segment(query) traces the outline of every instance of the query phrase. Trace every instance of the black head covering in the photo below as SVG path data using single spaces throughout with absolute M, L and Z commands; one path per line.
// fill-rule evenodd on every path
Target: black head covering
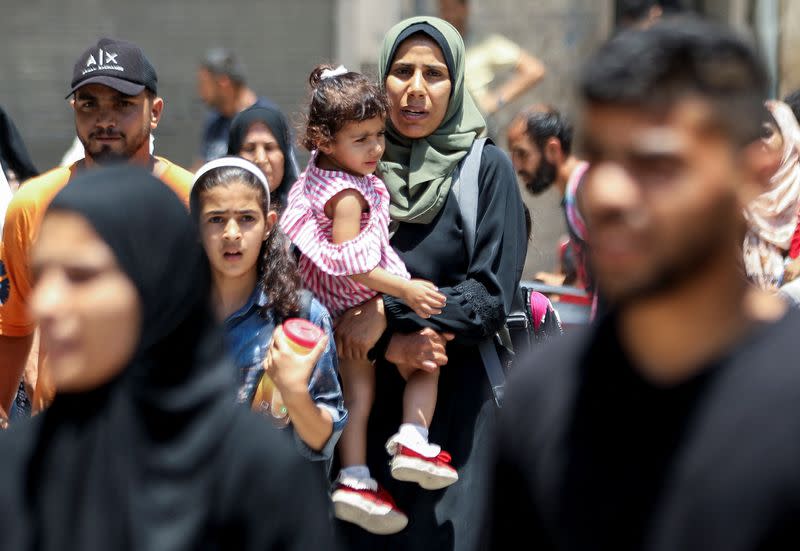
M 275 137 L 284 155 L 284 174 L 279 186 L 271 195 L 285 206 L 290 188 L 298 178 L 298 170 L 295 153 L 292 143 L 292 137 L 286 117 L 281 111 L 270 107 L 252 106 L 236 115 L 232 121 L 229 133 L 228 150 L 228 155 L 239 156 L 241 148 L 247 133 L 251 125 L 256 122 L 261 122 L 267 125 Z
M 84 551 L 116 549 L 180 550 L 198 548 L 197 538 L 206 522 L 214 483 L 201 467 L 212 456 L 233 418 L 234 370 L 222 362 L 223 343 L 215 328 L 209 303 L 211 275 L 193 223 L 176 195 L 152 175 L 139 168 L 119 167 L 88 171 L 76 177 L 55 197 L 48 212 L 69 211 L 84 217 L 113 251 L 121 268 L 139 291 L 143 316 L 141 338 L 133 359 L 115 380 L 89 392 L 58 395 L 39 426 L 25 479 L 31 549 L 80 549 Z
M 24 143 L 16 127 L 11 119 L 1 107 L 0 109 L 0 164 L 4 168 L 11 168 L 16 174 L 19 181 L 22 182 L 39 174 L 38 171 L 31 160 Z

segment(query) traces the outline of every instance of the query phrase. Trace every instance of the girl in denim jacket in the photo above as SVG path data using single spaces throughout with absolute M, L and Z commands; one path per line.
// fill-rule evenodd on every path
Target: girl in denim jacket
M 285 237 L 276 223 L 277 213 L 271 207 L 269 185 L 262 171 L 249 161 L 235 157 L 225 157 L 205 164 L 196 174 L 190 198 L 191 212 L 198 224 L 203 245 L 211 265 L 213 282 L 212 302 L 218 318 L 224 325 L 226 344 L 239 376 L 238 400 L 262 412 L 279 427 L 290 426 L 300 453 L 312 461 L 328 462 L 346 421 L 347 415 L 339 382 L 337 360 L 330 315 L 316 299 L 312 299 L 306 316 L 327 335 L 308 356 L 298 355 L 282 343 L 281 322 L 286 319 L 297 316 L 301 309 L 300 280 Z M 280 393 L 285 407 L 285 411 L 271 411 L 268 401 L 253 403 L 257 385 L 266 371 Z

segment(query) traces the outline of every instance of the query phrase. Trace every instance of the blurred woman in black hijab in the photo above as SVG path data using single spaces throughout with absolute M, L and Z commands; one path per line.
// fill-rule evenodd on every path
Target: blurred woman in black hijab
M 3 229 L 6 210 L 13 194 L 22 182 L 39 174 L 31 160 L 24 143 L 14 123 L 0 106 L 0 235 Z M 0 263 L 0 277 L 2 277 L 2 263 Z M 2 300 L 2 291 L 0 291 L 0 300 Z
M 290 441 L 235 404 L 233 370 L 223 362 L 223 344 L 209 308 L 210 274 L 194 225 L 173 193 L 147 172 L 130 166 L 90 171 L 78 177 L 57 195 L 45 217 L 32 259 L 35 282 L 32 304 L 38 319 L 58 393 L 50 409 L 26 424 L 19 424 L 0 437 L 0 516 L 3 520 L 0 549 L 101 551 L 124 549 L 170 551 L 204 549 L 329 549 L 333 544 L 325 493 L 318 473 L 295 453 Z
M 290 130 L 285 115 L 277 109 L 259 106 L 253 106 L 239 113 L 232 121 L 229 136 L 228 155 L 240 156 L 256 164 L 267 177 L 271 193 L 272 204 L 278 203 L 281 208 L 285 203 L 289 190 L 299 176 Z
M 13 179 L 20 183 L 35 176 L 39 173 L 31 160 L 24 143 L 16 127 L 11 119 L 4 110 L 0 106 L 0 164 L 3 168 L 9 181 Z

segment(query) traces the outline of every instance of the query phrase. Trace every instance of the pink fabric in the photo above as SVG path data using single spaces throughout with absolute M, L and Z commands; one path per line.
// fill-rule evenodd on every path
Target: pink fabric
M 585 222 L 578 208 L 577 201 L 577 192 L 585 174 L 589 167 L 589 163 L 585 162 L 581 162 L 573 171 L 568 180 L 565 191 L 565 208 L 567 220 L 573 231 L 583 241 L 587 241 L 587 234 Z
M 283 230 L 300 251 L 299 272 L 305 287 L 312 291 L 334 317 L 374 297 L 376 292 L 352 280 L 348 276 L 369 272 L 378 266 L 395 275 L 408 279 L 410 275 L 389 242 L 389 193 L 384 183 L 374 175 L 359 177 L 340 171 L 322 170 L 315 165 L 316 153 L 314 151 L 306 169 L 292 187 L 280 223 Z M 333 221 L 325 215 L 325 204 L 338 193 L 351 188 L 363 196 L 369 207 L 369 211 L 362 213 L 360 233 L 354 240 L 335 245 L 332 240 Z
M 532 291 L 529 298 L 531 314 L 533 319 L 535 332 L 539 330 L 548 312 L 552 307 L 550 300 L 540 292 Z

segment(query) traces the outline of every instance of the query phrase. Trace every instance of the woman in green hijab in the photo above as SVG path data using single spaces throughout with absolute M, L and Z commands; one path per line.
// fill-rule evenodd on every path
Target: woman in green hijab
M 413 276 L 435 282 L 448 301 L 441 314 L 423 320 L 401 301 L 384 295 L 343 315 L 337 328 L 337 346 L 342 357 L 376 357 L 376 392 L 367 437 L 368 483 L 351 487 L 339 480 L 334 494 L 363 506 L 367 515 L 405 513 L 410 520 L 406 529 L 392 536 L 375 536 L 352 524 L 341 523 L 344 534 L 353 549 L 427 549 L 462 550 L 479 548 L 478 529 L 483 512 L 484 481 L 479 467 L 492 442 L 491 424 L 495 406 L 477 344 L 495 333 L 502 326 L 516 294 L 527 250 L 523 206 L 512 164 L 503 152 L 490 143 L 475 152 L 479 161 L 471 172 L 478 183 L 477 213 L 472 244 L 466 241 L 470 231 L 452 188 L 456 173 L 484 130 L 484 121 L 464 87 L 464 45 L 459 33 L 449 24 L 435 17 L 417 17 L 400 22 L 386 34 L 378 67 L 391 104 L 386 140 L 386 152 L 378 170 L 391 194 L 390 212 L 396 227 L 391 241 Z M 390 455 L 407 454 L 417 462 L 429 462 L 432 472 L 451 458 L 432 454 L 424 445 L 429 439 L 452 453 L 451 465 L 458 470 L 459 481 L 443 490 L 432 491 L 392 478 L 384 444 L 391 437 Z M 415 370 L 441 370 L 435 415 L 401 416 L 404 379 Z M 396 505 L 381 492 L 368 492 L 379 482 L 396 500 Z

